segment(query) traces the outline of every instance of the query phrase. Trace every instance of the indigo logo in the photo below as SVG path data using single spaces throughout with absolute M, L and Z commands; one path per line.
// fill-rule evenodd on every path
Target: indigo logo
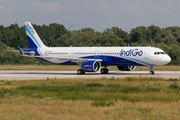
M 122 49 L 120 52 L 120 56 L 138 56 L 136 55 L 141 56 L 143 55 L 143 51 L 141 50 L 135 49 L 131 49 L 126 51 Z

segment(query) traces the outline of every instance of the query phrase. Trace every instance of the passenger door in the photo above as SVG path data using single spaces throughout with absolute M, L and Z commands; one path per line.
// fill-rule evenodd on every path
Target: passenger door
M 148 48 L 146 49 L 145 50 L 144 55 L 144 59 L 149 59 L 149 53 L 150 49 Z
M 69 53 L 69 58 L 73 58 L 73 51 L 72 49 Z

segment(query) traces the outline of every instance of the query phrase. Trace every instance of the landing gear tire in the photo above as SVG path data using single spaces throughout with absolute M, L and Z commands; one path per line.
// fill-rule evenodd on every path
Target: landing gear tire
M 101 70 L 101 74 L 108 74 L 108 69 L 106 68 L 102 68 Z
M 149 74 L 152 75 L 154 75 L 153 66 L 149 66 L 150 70 Z
M 81 69 L 78 69 L 77 72 L 78 75 L 82 74 L 86 74 L 84 73 L 86 72 Z
M 154 74 L 154 71 L 150 71 L 149 74 L 152 75 Z

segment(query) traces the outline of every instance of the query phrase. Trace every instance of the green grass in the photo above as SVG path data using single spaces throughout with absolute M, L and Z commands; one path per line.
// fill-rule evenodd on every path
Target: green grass
M 102 107 L 106 106 L 106 102 L 104 101 L 96 101 L 90 104 L 94 106 L 98 106 Z
M 121 79 L 120 78 L 114 79 L 116 78 L 97 80 L 100 82 L 93 82 L 96 79 L 92 80 L 88 80 L 92 82 L 89 82 L 90 83 L 84 82 L 77 82 L 73 84 L 68 82 L 65 83 L 63 82 L 53 80 L 39 81 L 39 84 L 21 85 L 17 87 L 9 89 L 4 88 L 0 90 L 0 96 L 2 97 L 6 95 L 6 94 L 13 95 L 20 95 L 27 96 L 35 98 L 42 98 L 49 97 L 54 99 L 69 100 L 80 100 L 109 101 L 114 101 L 120 100 L 134 102 L 138 102 L 142 101 L 146 102 L 157 101 L 162 101 L 167 102 L 176 101 L 180 100 L 180 96 L 179 93 L 180 89 L 177 83 L 172 83 L 169 85 L 165 85 L 160 83 L 153 83 L 156 82 L 162 80 L 161 78 L 128 78 L 130 77 Z M 122 84 L 116 83 L 116 81 L 122 81 L 122 80 L 126 83 Z M 134 83 L 138 83 L 136 82 L 140 82 L 143 84 L 139 84 L 135 85 Z M 4 84 L 9 85 L 13 84 L 13 82 L 10 83 L 12 84 L 7 84 L 5 81 Z M 109 80 L 113 81 L 109 84 L 108 82 Z M 170 79 L 164 81 L 170 82 L 172 82 L 168 80 Z M 152 83 L 148 83 L 150 82 L 154 82 Z
M 179 88 L 177 83 L 171 83 L 173 84 L 169 85 L 169 88 L 174 89 L 178 89 Z
M 98 79 L 86 79 L 82 78 L 64 79 L 53 79 L 49 78 L 48 80 L 17 81 L 1 81 L 0 88 L 0 119 L 57 119 L 61 118 L 68 119 L 168 119 L 179 119 L 180 117 L 179 113 L 180 95 L 180 81 L 175 79 L 152 78 L 136 77 L 128 77 L 126 78 L 112 78 L 106 79 L 102 78 Z
M 65 86 L 23 86 L 19 87 L 14 90 L 15 91 L 23 95 L 30 96 L 32 96 L 32 94 L 37 94 L 37 97 L 41 98 L 44 93 L 45 96 L 49 96 L 55 98 L 67 100 L 122 100 L 135 101 L 138 99 L 136 98 L 132 99 L 130 96 L 132 95 L 130 94 L 147 93 L 145 94 L 151 93 L 158 92 L 162 89 L 160 88 L 155 87 L 137 86 L 116 86 L 111 85 L 111 88 L 109 85 L 102 87 L 103 86 L 99 87 L 95 86 L 96 87 L 89 87 L 87 83 L 87 86 L 86 84 L 84 85 L 77 85 L 69 86 L 71 85 Z M 60 95 L 58 95 L 58 93 L 60 90 L 62 94 Z M 128 96 L 125 94 L 129 94 Z M 148 101 L 148 100 L 149 99 L 145 100 Z M 22 91 L 24 92 L 21 92 Z

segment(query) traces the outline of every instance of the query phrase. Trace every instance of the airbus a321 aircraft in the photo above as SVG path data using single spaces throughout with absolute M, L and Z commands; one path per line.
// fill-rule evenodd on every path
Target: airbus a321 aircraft
M 27 37 L 29 49 L 21 50 L 19 46 L 17 45 L 18 48 L 21 54 L 24 56 L 32 57 L 46 62 L 61 65 L 80 65 L 81 69 L 77 69 L 77 74 L 85 74 L 85 72 L 94 72 L 101 71 L 102 74 L 107 74 L 108 72 L 107 66 L 117 66 L 118 69 L 122 71 L 131 71 L 135 69 L 135 66 L 149 66 L 150 70 L 149 74 L 154 74 L 153 67 L 153 66 L 157 66 L 164 65 L 170 62 L 171 58 L 162 50 L 158 48 L 152 47 L 128 47 L 130 46 L 124 47 L 49 47 L 45 46 L 38 35 L 30 22 L 25 22 L 25 26 Z

